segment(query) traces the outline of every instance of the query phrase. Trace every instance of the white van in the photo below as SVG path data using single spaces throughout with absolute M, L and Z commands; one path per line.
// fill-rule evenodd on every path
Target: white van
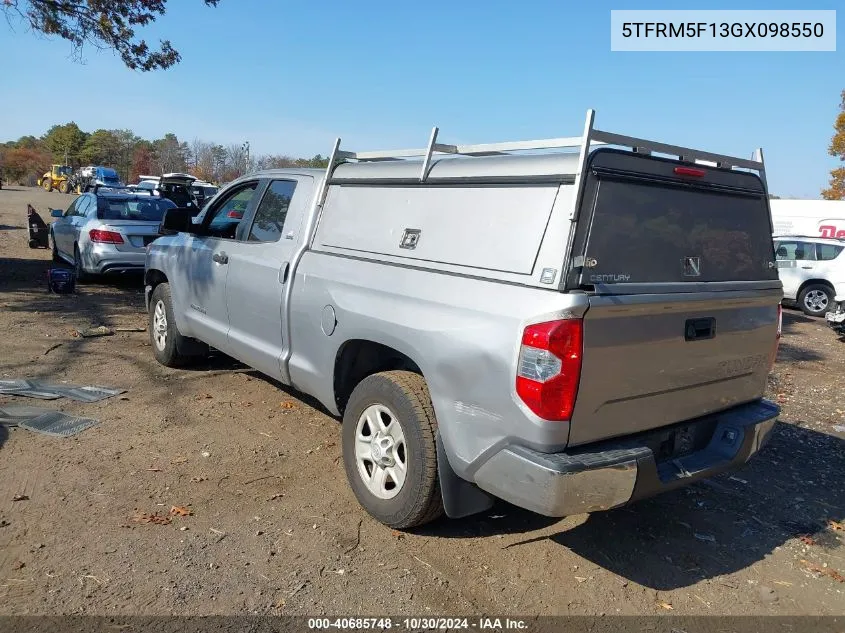
M 798 235 L 810 237 L 833 238 L 845 238 L 845 201 L 813 200 L 794 200 L 774 199 L 770 201 L 773 229 L 775 236 Z

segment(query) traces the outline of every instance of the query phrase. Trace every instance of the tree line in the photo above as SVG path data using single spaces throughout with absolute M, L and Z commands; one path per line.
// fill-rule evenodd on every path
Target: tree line
M 26 184 L 50 169 L 50 164 L 66 164 L 76 168 L 88 165 L 100 165 L 114 168 L 126 183 L 135 183 L 140 175 L 158 175 L 171 172 L 187 172 L 210 182 L 225 183 L 254 170 L 289 167 L 325 167 L 329 162 L 319 154 L 311 158 L 298 158 L 285 155 L 250 155 L 246 145 L 235 144 L 223 145 L 198 139 L 188 142 L 179 139 L 176 134 L 168 133 L 156 140 L 143 139 L 128 129 L 99 129 L 89 133 L 81 130 L 75 122 L 52 126 L 42 137 L 26 136 L 0 144 L 0 173 L 5 181 Z

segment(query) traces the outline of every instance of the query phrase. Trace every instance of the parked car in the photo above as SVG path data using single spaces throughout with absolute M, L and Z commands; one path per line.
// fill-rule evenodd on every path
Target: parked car
M 439 145 L 435 128 L 429 147 L 399 153 L 333 151 L 327 170 L 288 169 L 259 172 L 227 184 L 195 219 L 183 210 L 169 210 L 146 258 L 145 282 L 152 350 L 159 363 L 178 367 L 202 356 L 211 346 L 316 399 L 342 420 L 342 452 L 347 478 L 359 502 L 373 517 L 394 528 L 410 528 L 441 516 L 462 517 L 488 509 L 496 497 L 550 517 L 605 510 L 741 466 L 767 442 L 780 408 L 762 399 L 779 342 L 782 289 L 775 263 L 763 162 L 715 155 L 594 130 L 590 111 L 584 137 L 470 146 Z M 510 150 L 552 150 L 577 146 L 581 151 L 509 155 Z M 593 141 L 621 146 L 589 150 Z M 698 158 L 721 164 L 710 168 L 694 163 Z
M 845 256 L 841 255 L 845 247 L 845 239 L 798 236 L 779 236 L 774 239 L 778 272 L 783 285 L 785 302 L 795 303 L 807 316 L 822 317 L 833 306 L 834 298 L 837 294 L 845 294 Z
M 196 180 L 191 185 L 191 191 L 200 209 L 202 209 L 213 196 L 219 191 L 219 187 L 207 182 Z
M 172 201 L 143 194 L 101 190 L 85 193 L 74 200 L 67 210 L 52 210 L 51 214 L 55 219 L 49 227 L 54 261 L 64 261 L 74 265 L 78 279 L 82 281 L 92 275 L 101 275 L 143 270 L 146 252 L 145 247 L 159 235 L 159 227 L 165 211 L 176 206 Z
M 137 189 L 150 191 L 153 195 L 157 195 L 173 201 L 177 206 L 192 209 L 195 215 L 200 211 L 202 204 L 196 198 L 193 185 L 198 179 L 192 175 L 180 173 L 168 173 L 161 176 L 152 176 L 140 175 Z

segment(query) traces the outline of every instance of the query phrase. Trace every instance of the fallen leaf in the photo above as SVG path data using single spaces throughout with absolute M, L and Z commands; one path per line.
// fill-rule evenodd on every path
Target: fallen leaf
M 173 506 L 170 511 L 170 515 L 186 516 L 190 516 L 194 513 L 186 507 L 180 506 Z
M 800 562 L 810 571 L 827 576 L 840 583 L 845 583 L 845 576 L 833 569 L 828 567 L 823 567 L 815 563 L 802 559 Z
M 807 545 L 816 545 L 816 542 L 811 536 L 807 535 L 802 535 L 798 537 L 801 541 Z
M 275 608 L 280 609 L 284 608 L 286 604 L 286 602 L 285 598 L 280 598 L 275 602 L 274 606 Z
M 139 523 L 166 525 L 171 523 L 171 519 L 166 516 L 155 514 L 140 514 L 131 518 L 131 521 Z
M 290 401 L 282 401 L 279 406 L 283 409 L 292 409 L 296 408 L 296 406 L 294 402 Z
M 656 602 L 657 606 L 658 606 L 664 609 L 669 610 L 673 610 L 674 608 L 671 604 L 663 601 L 658 601 Z
M 836 531 L 845 531 L 845 524 L 831 519 L 828 519 L 828 526 L 832 529 Z
M 392 530 L 392 534 L 398 539 L 402 539 L 406 536 L 403 532 L 397 530 Z
M 13 502 L 24 501 L 29 500 L 29 496 L 24 494 L 16 494 L 12 499 Z

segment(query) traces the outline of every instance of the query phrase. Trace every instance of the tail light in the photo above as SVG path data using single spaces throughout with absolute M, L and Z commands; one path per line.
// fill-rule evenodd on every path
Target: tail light
M 702 177 L 706 175 L 706 171 L 702 169 L 693 168 L 689 167 L 675 167 L 673 171 L 676 175 L 691 177 Z
M 97 243 L 122 244 L 125 242 L 124 241 L 120 233 L 112 231 L 99 229 L 92 229 L 89 233 L 90 241 Z
M 775 341 L 770 360 L 770 371 L 773 369 L 775 364 L 780 341 L 782 333 L 782 305 L 778 303 L 777 310 L 777 325 Z
M 574 319 L 568 319 L 530 325 L 523 332 L 516 382 L 516 391 L 521 400 L 538 416 L 546 420 L 561 421 L 570 419 L 574 407 L 580 376 L 583 352 L 583 321 Z

